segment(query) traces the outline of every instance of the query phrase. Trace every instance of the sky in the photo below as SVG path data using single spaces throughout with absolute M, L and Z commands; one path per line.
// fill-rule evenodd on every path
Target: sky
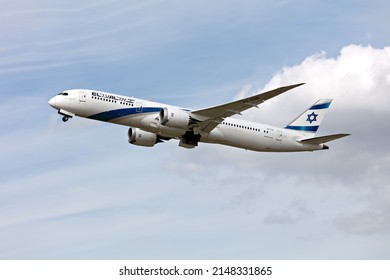
M 0 259 L 390 259 L 390 148 L 389 144 L 390 62 L 389 1 L 325 1 L 307 0 L 255 1 L 62 1 L 17 1 L 1 0 L 0 5 L 0 198 Z M 334 98 L 333 102 L 317 134 L 352 133 L 349 137 L 329 143 L 330 149 L 325 151 L 298 153 L 259 153 L 223 146 L 202 143 L 194 150 L 180 148 L 177 141 L 170 141 L 151 148 L 134 146 L 127 143 L 127 127 L 74 117 L 65 124 L 47 102 L 52 96 L 67 89 L 90 88 L 196 109 L 220 104 L 277 87 L 303 82 L 307 83 L 246 112 L 240 118 L 283 127 L 320 98 Z

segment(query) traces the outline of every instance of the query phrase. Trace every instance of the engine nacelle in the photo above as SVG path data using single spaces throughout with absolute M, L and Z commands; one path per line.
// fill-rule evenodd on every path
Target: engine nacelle
M 180 109 L 174 108 L 162 108 L 159 114 L 159 120 L 161 125 L 170 126 L 168 127 L 187 128 L 188 126 L 190 121 L 190 117 L 188 113 L 188 112 L 185 111 Z
M 141 130 L 141 129 L 136 128 L 132 128 L 130 127 L 128 131 L 128 142 L 130 143 L 138 146 L 153 147 L 156 143 L 161 142 L 157 135 L 153 133 Z

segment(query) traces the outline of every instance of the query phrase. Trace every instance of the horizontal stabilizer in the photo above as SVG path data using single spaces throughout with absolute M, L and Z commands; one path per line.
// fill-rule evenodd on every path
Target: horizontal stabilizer
M 300 142 L 307 144 L 317 144 L 317 145 L 321 144 L 338 139 L 344 137 L 351 135 L 349 134 L 332 134 L 334 135 L 330 135 L 324 136 L 311 138 L 300 140 Z

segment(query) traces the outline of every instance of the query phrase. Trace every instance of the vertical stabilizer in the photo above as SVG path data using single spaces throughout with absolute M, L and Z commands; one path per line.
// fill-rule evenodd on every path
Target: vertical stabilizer
M 326 112 L 330 105 L 333 99 L 320 99 L 302 114 L 285 127 L 285 128 L 302 132 L 305 135 L 313 137 L 317 131 L 324 117 Z

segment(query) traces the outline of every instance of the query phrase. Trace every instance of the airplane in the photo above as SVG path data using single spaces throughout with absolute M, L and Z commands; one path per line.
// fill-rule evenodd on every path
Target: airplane
M 192 110 L 184 108 L 96 90 L 80 89 L 74 89 L 63 91 L 49 100 L 49 105 L 58 110 L 64 122 L 75 116 L 122 125 L 129 127 L 128 132 L 128 142 L 137 146 L 152 147 L 156 144 L 173 139 L 178 139 L 180 148 L 195 148 L 200 143 L 207 143 L 220 144 L 253 151 L 264 152 L 289 152 L 312 151 L 330 149 L 325 143 L 350 135 L 342 133 L 316 137 L 315 135 L 325 114 L 333 99 L 321 99 L 316 102 L 303 113 L 283 128 L 252 122 L 231 117 L 253 107 L 258 108 L 260 104 L 285 92 L 305 84 L 301 83 L 277 88 L 266 92 L 217 106 Z

